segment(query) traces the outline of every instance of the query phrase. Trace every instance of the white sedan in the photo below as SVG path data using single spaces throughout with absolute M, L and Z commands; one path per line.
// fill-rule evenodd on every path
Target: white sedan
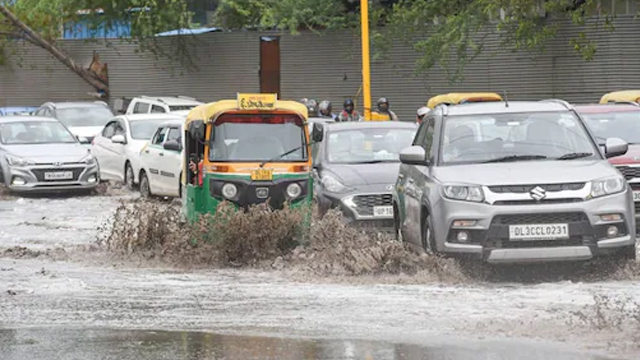
M 181 190 L 180 185 L 183 163 L 183 157 L 182 153 L 183 145 L 183 126 L 184 120 L 171 120 L 159 125 L 150 142 L 142 151 L 140 155 L 141 167 L 139 176 L 140 192 L 143 197 L 160 196 L 175 197 L 179 197 Z
M 167 121 L 174 120 L 184 121 L 184 117 L 170 114 L 135 114 L 118 116 L 109 121 L 102 131 L 94 138 L 91 148 L 91 152 L 97 160 L 102 180 L 122 181 L 132 190 L 139 182 L 139 176 L 141 168 L 140 157 L 141 150 L 145 147 L 160 125 Z

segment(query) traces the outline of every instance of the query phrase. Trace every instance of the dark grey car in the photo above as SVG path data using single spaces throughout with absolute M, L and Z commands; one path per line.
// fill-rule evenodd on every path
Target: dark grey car
M 316 124 L 324 133 L 322 142 L 314 144 L 312 151 L 314 167 L 314 193 L 322 214 L 331 208 L 340 208 L 347 221 L 374 226 L 382 230 L 393 230 L 392 190 L 398 175 L 400 151 L 411 144 L 418 126 L 412 123 L 392 122 L 350 122 L 348 123 L 338 123 Z

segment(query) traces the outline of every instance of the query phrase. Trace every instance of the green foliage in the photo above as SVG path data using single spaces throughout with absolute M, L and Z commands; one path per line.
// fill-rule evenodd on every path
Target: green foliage
M 595 54 L 596 47 L 586 34 L 586 18 L 597 12 L 597 0 L 398 0 L 394 1 L 370 0 L 370 21 L 372 42 L 374 46 L 374 59 L 383 58 L 388 49 L 399 42 L 411 45 L 420 55 L 416 65 L 418 70 L 425 71 L 439 65 L 443 68 L 451 82 L 461 79 L 466 65 L 486 49 L 485 43 L 489 34 L 498 34 L 502 48 L 524 51 L 543 52 L 547 43 L 556 36 L 559 21 L 568 19 L 582 30 L 569 44 L 586 60 L 591 60 Z M 221 0 L 217 15 L 219 24 L 233 28 L 254 27 L 275 28 L 295 33 L 304 28 L 313 30 L 358 27 L 359 20 L 358 0 Z M 604 20 L 604 29 L 611 30 L 611 16 L 605 11 L 600 11 L 600 18 Z
M 68 22 L 81 21 L 88 27 L 90 33 L 99 38 L 103 29 L 112 27 L 119 23 L 130 22 L 131 26 L 131 37 L 122 38 L 127 41 L 139 43 L 142 50 L 149 51 L 159 57 L 164 57 L 179 61 L 187 65 L 193 64 L 187 45 L 191 37 L 187 35 L 175 37 L 158 39 L 155 34 L 161 32 L 181 28 L 190 28 L 192 15 L 187 8 L 187 3 L 183 0 L 23 0 L 19 0 L 13 5 L 6 5 L 18 18 L 47 40 L 52 42 L 61 37 L 64 24 Z M 15 33 L 21 34 L 16 28 L 0 15 L 0 39 Z M 87 11 L 100 9 L 103 11 Z

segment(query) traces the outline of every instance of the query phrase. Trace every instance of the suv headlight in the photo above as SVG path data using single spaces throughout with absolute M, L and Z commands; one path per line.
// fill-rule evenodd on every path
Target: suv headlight
M 448 185 L 443 187 L 443 192 L 445 197 L 454 200 L 466 201 L 477 202 L 484 202 L 484 194 L 482 188 L 478 186 Z
M 595 198 L 618 193 L 622 192 L 626 187 L 626 181 L 621 177 L 616 177 L 618 176 L 599 180 L 595 180 L 591 182 L 591 192 L 590 197 Z
M 6 157 L 7 161 L 10 166 L 25 166 L 34 165 L 36 164 L 32 161 L 19 157 L 11 155 L 6 155 Z
M 344 192 L 348 190 L 348 188 L 339 181 L 333 177 L 329 175 L 324 175 L 321 180 L 322 184 L 326 190 L 330 191 L 328 192 L 339 193 Z
M 90 165 L 95 163 L 96 162 L 94 157 L 90 154 L 89 154 L 86 156 L 81 160 L 80 159 L 80 163 L 84 163 Z

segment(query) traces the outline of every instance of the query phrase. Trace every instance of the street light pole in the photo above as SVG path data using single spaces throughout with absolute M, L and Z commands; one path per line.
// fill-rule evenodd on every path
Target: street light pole
M 362 53 L 363 96 L 364 108 L 364 119 L 367 121 L 371 120 L 371 108 L 370 77 L 370 60 L 369 37 L 369 23 L 368 0 L 361 0 L 361 31 Z

